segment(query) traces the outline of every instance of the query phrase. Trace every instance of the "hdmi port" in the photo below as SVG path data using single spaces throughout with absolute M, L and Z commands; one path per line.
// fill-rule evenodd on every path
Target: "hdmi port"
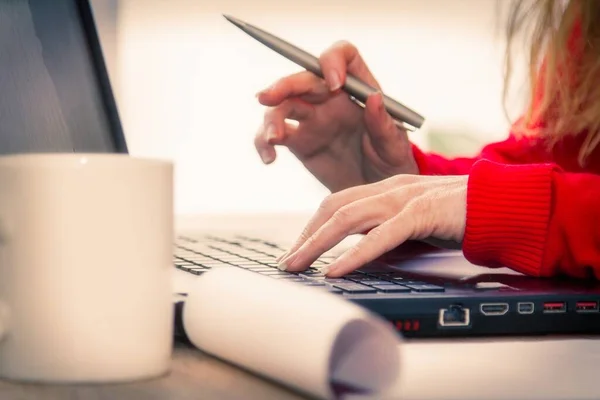
M 482 303 L 480 306 L 480 310 L 483 315 L 490 316 L 499 316 L 503 315 L 507 313 L 509 309 L 509 305 L 506 303 Z

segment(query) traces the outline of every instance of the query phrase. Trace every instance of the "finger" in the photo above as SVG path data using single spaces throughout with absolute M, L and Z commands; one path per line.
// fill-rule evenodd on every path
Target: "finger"
M 369 85 L 379 89 L 379 85 L 364 61 L 357 48 L 347 41 L 341 41 L 336 43 L 322 53 L 319 59 L 322 71 L 328 86 L 331 91 L 336 91 L 342 87 L 346 79 L 348 73 L 353 75 L 362 80 Z
M 293 136 L 298 128 L 295 125 L 285 122 L 280 139 L 271 141 L 267 140 L 268 134 L 263 124 L 255 136 L 254 143 L 257 151 L 264 164 L 270 164 L 274 162 L 276 158 L 276 153 L 275 146 L 279 141 L 283 142 L 288 137 Z
M 332 263 L 322 269 L 322 271 L 327 277 L 335 278 L 343 276 L 363 266 L 395 248 L 404 242 L 412 238 L 415 231 L 415 219 L 410 212 L 404 211 L 393 218 L 373 229 L 354 246 L 348 250 Z
M 408 143 L 408 138 L 406 130 L 400 129 L 396 126 L 395 121 L 385 109 L 381 92 L 377 92 L 369 96 L 366 103 L 364 117 L 366 127 L 369 134 L 369 139 L 373 148 L 379 157 L 385 161 L 398 159 L 398 150 L 399 144 Z
M 254 141 L 256 149 L 264 164 L 268 164 L 272 163 L 276 157 L 275 145 L 284 143 L 285 139 L 295 132 L 297 128 L 292 124 L 288 123 L 286 119 L 297 120 L 302 120 L 310 117 L 314 111 L 311 105 L 297 99 L 285 101 L 278 106 L 268 109 L 265 114 L 263 123 L 257 132 Z
M 407 175 L 381 181 L 371 184 L 353 187 L 328 196 L 321 204 L 318 210 L 309 221 L 300 235 L 298 239 L 286 254 L 279 261 L 279 268 L 283 270 L 287 269 L 287 263 L 292 254 L 296 252 L 324 223 L 328 221 L 337 210 L 346 205 L 363 198 L 376 195 L 395 185 L 400 181 L 408 183 L 417 180 L 418 176 L 409 176 Z
M 303 71 L 283 78 L 279 80 L 271 86 L 257 94 L 257 98 L 262 105 L 269 106 L 276 106 L 289 98 L 299 97 L 308 102 L 316 104 L 326 101 L 330 96 L 330 94 L 324 80 L 309 71 Z
M 288 266 L 287 264 L 288 258 L 300 248 L 308 238 L 312 236 L 337 210 L 345 205 L 362 198 L 376 193 L 377 188 L 376 183 L 372 185 L 368 185 L 353 187 L 328 196 L 324 199 L 316 212 L 308 222 L 299 237 L 284 256 L 278 261 L 280 270 L 287 270 Z
M 305 269 L 318 259 L 322 254 L 330 250 L 348 236 L 354 234 L 365 231 L 379 225 L 387 219 L 390 209 L 384 206 L 385 197 L 381 195 L 376 195 L 359 200 L 343 207 L 334 213 L 330 219 L 317 229 L 317 231 L 304 242 L 298 250 L 290 254 L 286 261 L 287 271 L 297 271 Z
M 267 110 L 264 115 L 263 126 L 265 127 L 264 132 L 267 141 L 274 143 L 281 142 L 284 133 L 286 119 L 301 121 L 309 118 L 314 114 L 314 110 L 313 106 L 298 99 L 291 99 L 283 102 L 278 107 L 273 107 Z

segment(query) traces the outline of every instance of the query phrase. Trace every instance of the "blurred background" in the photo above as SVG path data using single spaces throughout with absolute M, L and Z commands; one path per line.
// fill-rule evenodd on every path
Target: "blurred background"
M 411 139 L 425 149 L 450 156 L 475 154 L 485 143 L 505 139 L 510 125 L 503 109 L 502 98 L 504 42 L 504 14 L 509 4 L 507 0 L 304 0 L 300 1 L 262 0 L 96 0 L 92 3 L 126 135 L 133 155 L 172 159 L 176 164 L 176 213 L 183 214 L 241 212 L 260 212 L 313 211 L 328 192 L 284 149 L 279 149 L 277 161 L 268 167 L 262 164 L 253 146 L 253 137 L 262 120 L 263 110 L 254 97 L 255 93 L 282 77 L 302 69 L 256 41 L 226 21 L 221 14 L 227 13 L 258 26 L 317 55 L 339 39 L 349 40 L 358 47 L 387 94 L 424 115 L 427 121 L 423 129 L 411 135 Z M 515 117 L 522 104 L 511 101 L 511 116 Z M 523 71 L 522 64 L 517 64 L 517 85 Z

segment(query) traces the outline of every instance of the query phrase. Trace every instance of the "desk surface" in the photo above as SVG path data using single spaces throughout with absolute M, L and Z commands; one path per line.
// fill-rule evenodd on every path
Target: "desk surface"
M 410 344 L 400 348 L 406 367 L 399 383 L 399 389 L 392 397 L 413 400 L 452 399 L 473 400 L 482 398 L 493 399 L 549 400 L 598 399 L 596 371 L 600 363 L 600 340 L 573 337 L 560 340 L 513 339 L 493 340 L 456 340 L 449 346 L 443 341 L 432 341 Z M 163 377 L 142 382 L 110 385 L 39 385 L 14 383 L 0 380 L 0 400 L 42 399 L 94 399 L 159 399 L 163 400 L 188 399 L 218 400 L 236 399 L 287 400 L 306 398 L 301 395 L 201 352 L 183 343 L 175 343 L 170 374 Z M 285 216 L 249 216 L 230 215 L 178 219 L 177 226 L 179 231 L 207 230 L 228 232 L 233 228 L 243 233 L 269 232 L 285 242 L 291 243 L 300 231 L 309 215 Z M 350 239 L 340 246 L 344 247 L 354 240 Z
M 50 385 L 22 384 L 0 381 L 0 398 L 4 400 L 22 400 L 26 399 L 57 400 L 119 399 L 176 400 L 201 399 L 205 400 L 256 399 L 298 400 L 305 398 L 276 384 L 266 381 L 236 367 L 209 356 L 183 343 L 176 343 L 170 373 L 164 377 L 135 383 L 107 385 Z

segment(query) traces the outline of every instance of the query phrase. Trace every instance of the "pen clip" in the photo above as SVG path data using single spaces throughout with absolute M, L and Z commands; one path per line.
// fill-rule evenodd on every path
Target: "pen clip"
M 399 129 L 401 129 L 405 130 L 409 132 L 413 132 L 417 130 L 413 127 L 407 124 L 392 117 L 395 124 Z M 357 99 L 353 96 L 349 95 L 350 100 L 363 109 L 367 108 L 366 107 L 365 103 Z

